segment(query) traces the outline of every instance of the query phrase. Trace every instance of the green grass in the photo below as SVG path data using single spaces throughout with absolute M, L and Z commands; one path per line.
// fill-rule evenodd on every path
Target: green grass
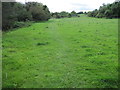
M 3 88 L 7 87 L 16 88 L 117 88 L 118 82 L 118 25 L 118 19 L 102 19 L 87 17 L 83 15 L 80 17 L 72 18 L 56 19 L 52 19 L 46 22 L 36 23 L 29 27 L 21 28 L 14 31 L 6 32 L 8 33 L 3 33 Z

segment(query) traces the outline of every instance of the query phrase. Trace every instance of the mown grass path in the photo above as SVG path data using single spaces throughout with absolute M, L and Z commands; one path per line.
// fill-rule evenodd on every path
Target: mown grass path
M 94 88 L 117 87 L 118 83 L 118 52 L 117 54 L 118 46 L 118 24 L 117 19 L 103 19 L 93 18 L 87 17 L 83 15 L 82 17 L 76 18 L 53 19 L 46 22 L 36 23 L 29 27 L 17 29 L 17 30 L 9 32 L 3 34 L 3 87 L 32 88 Z

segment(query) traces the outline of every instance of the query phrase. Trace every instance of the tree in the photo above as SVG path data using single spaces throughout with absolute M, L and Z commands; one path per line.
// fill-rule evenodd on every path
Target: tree
M 15 25 L 14 27 L 15 24 L 22 21 L 22 22 L 29 21 L 27 20 L 32 21 L 32 20 L 35 21 L 45 21 L 49 19 L 50 19 L 51 15 L 50 16 L 50 12 L 47 6 L 42 4 L 43 3 L 31 2 L 30 2 L 23 4 L 15 2 L 3 2 L 2 5 L 2 12 L 3 10 L 2 15 L 2 29 L 5 30 L 6 30 L 16 27 Z
M 13 8 L 15 9 L 16 16 L 19 22 L 20 21 L 32 20 L 32 16 L 30 12 L 27 12 L 27 11 L 24 4 L 18 3 L 16 3 Z
M 2 30 L 2 3 L 0 1 L 0 30 Z
M 41 4 L 43 3 L 32 2 L 28 2 L 27 4 L 26 2 L 26 7 L 27 11 L 29 11 L 32 15 L 33 20 L 36 21 L 44 21 L 49 19 L 50 17 L 50 12 L 46 5 Z
M 110 10 L 106 10 L 104 14 L 105 14 L 106 17 L 111 18 L 113 17 L 111 16 L 112 14 Z
M 16 22 L 17 20 L 14 8 L 13 7 L 15 3 L 11 2 L 2 2 L 2 12 L 3 10 L 2 15 L 2 30 L 6 30 L 12 28 L 14 24 L 15 20 Z
M 78 14 L 83 14 L 82 10 L 81 12 L 76 13 Z
M 65 11 L 61 11 L 63 12 L 60 12 L 60 16 L 63 17 L 68 17 L 69 13 Z
M 72 11 L 71 14 L 72 17 L 76 17 L 77 15 L 78 14 L 74 11 Z
M 70 13 L 69 12 L 68 16 L 70 19 L 72 17 Z
M 91 12 L 88 13 L 88 16 L 92 17 L 96 17 L 100 18 L 104 17 L 109 18 L 120 18 L 120 1 L 117 1 L 111 4 L 106 4 L 108 5 L 103 4 L 103 6 L 100 6 L 99 10 L 95 10 Z

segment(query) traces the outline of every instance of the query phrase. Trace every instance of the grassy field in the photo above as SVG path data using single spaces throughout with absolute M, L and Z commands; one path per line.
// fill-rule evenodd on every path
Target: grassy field
M 102 19 L 87 17 L 83 15 L 80 17 L 72 18 L 56 19 L 52 19 L 46 22 L 36 23 L 29 27 L 22 28 L 12 31 L 3 34 L 3 87 L 20 88 L 117 88 L 118 82 L 118 19 Z

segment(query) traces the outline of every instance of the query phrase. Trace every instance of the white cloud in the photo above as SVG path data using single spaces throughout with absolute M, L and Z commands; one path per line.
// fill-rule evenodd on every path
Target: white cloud
M 67 11 L 70 12 L 74 10 L 77 12 L 82 11 L 87 11 L 97 9 L 104 3 L 105 3 L 105 4 L 114 2 L 116 0 L 15 0 L 17 1 L 25 3 L 23 2 L 27 1 L 25 2 L 31 1 L 35 1 L 43 3 L 45 5 L 47 5 L 50 11 L 53 12 Z

